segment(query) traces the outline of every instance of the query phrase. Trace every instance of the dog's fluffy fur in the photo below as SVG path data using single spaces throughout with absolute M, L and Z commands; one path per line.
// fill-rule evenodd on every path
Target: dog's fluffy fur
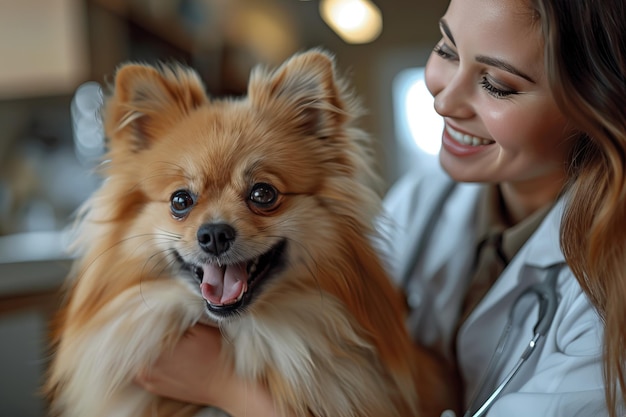
M 404 327 L 402 304 L 373 249 L 374 219 L 380 209 L 377 194 L 370 186 L 375 179 L 370 163 L 368 136 L 353 125 L 360 108 L 334 69 L 334 59 L 324 51 L 314 50 L 295 55 L 273 73 L 257 67 L 252 73 L 247 97 L 217 100 L 207 97 L 197 74 L 184 66 L 123 65 L 117 72 L 113 90 L 104 103 L 103 122 L 110 149 L 103 167 L 105 182 L 83 209 L 76 246 L 80 253 L 69 284 L 69 297 L 56 322 L 56 350 L 47 383 L 53 413 L 68 417 L 193 415 L 199 408 L 154 396 L 133 384 L 133 377 L 153 362 L 161 352 L 173 346 L 189 327 L 202 320 L 218 324 L 224 336 L 224 360 L 231 361 L 240 375 L 266 383 L 279 408 L 297 416 L 355 417 L 418 416 L 412 346 Z M 242 280 L 244 272 L 254 276 L 254 282 Z

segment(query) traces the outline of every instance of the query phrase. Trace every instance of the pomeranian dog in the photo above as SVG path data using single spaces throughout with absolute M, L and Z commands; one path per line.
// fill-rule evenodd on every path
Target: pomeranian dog
M 193 324 L 205 321 L 218 325 L 224 337 L 223 354 L 241 376 L 262 381 L 284 414 L 302 417 L 406 417 L 420 415 L 413 347 L 404 326 L 404 306 L 374 249 L 375 221 L 381 202 L 371 185 L 376 182 L 369 137 L 354 124 L 362 110 L 337 73 L 333 56 L 317 48 L 295 55 L 273 72 L 259 67 L 252 72 L 246 97 L 215 99 L 207 96 L 197 73 L 181 65 L 158 66 L 127 64 L 118 69 L 112 91 L 105 99 L 102 116 L 109 149 L 103 167 L 104 184 L 82 208 L 76 243 L 78 259 L 67 285 L 68 295 L 56 321 L 54 353 L 46 386 L 53 414 L 68 417 L 184 416 L 197 414 L 199 407 L 152 395 L 135 385 L 132 379 L 178 341 Z

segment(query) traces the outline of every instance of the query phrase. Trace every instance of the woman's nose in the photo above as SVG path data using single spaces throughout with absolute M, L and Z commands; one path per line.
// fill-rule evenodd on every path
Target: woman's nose
M 463 118 L 469 118 L 474 114 L 472 105 L 471 104 L 471 93 L 468 88 L 459 77 L 455 77 L 442 89 L 434 96 L 434 106 L 437 113 L 444 117 Z

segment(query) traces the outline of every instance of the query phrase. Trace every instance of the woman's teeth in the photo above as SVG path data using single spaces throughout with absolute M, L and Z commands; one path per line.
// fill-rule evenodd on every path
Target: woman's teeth
M 480 138 L 465 134 L 464 134 L 453 129 L 446 125 L 446 130 L 449 136 L 461 144 L 465 145 L 474 146 L 478 146 L 487 145 L 495 143 L 493 140 Z

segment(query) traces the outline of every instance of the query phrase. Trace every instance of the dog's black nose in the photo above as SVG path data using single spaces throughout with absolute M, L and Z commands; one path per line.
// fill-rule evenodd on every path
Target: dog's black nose
M 227 224 L 221 223 L 216 224 L 205 224 L 200 227 L 197 233 L 197 239 L 200 246 L 207 253 L 217 256 L 227 251 L 232 244 L 236 236 L 236 232 L 234 228 Z

